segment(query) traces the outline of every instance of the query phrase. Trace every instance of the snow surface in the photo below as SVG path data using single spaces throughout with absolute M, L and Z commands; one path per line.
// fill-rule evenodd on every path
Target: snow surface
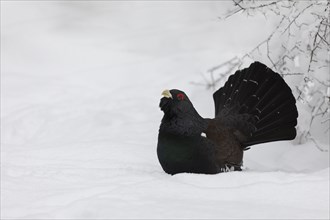
M 163 218 L 269 219 L 329 219 L 329 154 L 319 150 L 311 143 L 296 145 L 291 142 L 277 142 L 255 146 L 245 153 L 245 171 L 213 175 L 181 174 L 172 176 L 165 174 L 159 165 L 156 154 L 157 135 L 162 113 L 158 107 L 161 91 L 166 88 L 180 88 L 187 93 L 198 111 L 205 117 L 213 117 L 212 92 L 190 83 L 203 80 L 202 74 L 208 69 L 234 56 L 248 51 L 269 33 L 274 24 L 259 16 L 247 18 L 243 16 L 232 17 L 230 21 L 222 21 L 217 18 L 230 6 L 229 2 L 151 2 L 117 1 L 77 2 L 1 1 L 1 219 L 74 219 Z M 326 143 L 323 149 L 330 149 Z

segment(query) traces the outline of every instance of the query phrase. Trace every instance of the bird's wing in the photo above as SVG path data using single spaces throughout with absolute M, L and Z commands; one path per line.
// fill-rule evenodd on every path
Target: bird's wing
M 216 144 L 216 159 L 219 166 L 222 167 L 226 165 L 233 165 L 236 167 L 240 167 L 242 161 L 243 153 L 241 144 L 237 137 L 244 139 L 242 135 L 238 130 L 231 128 L 223 124 L 219 117 L 214 119 L 208 119 L 208 126 L 206 132 L 206 136 Z

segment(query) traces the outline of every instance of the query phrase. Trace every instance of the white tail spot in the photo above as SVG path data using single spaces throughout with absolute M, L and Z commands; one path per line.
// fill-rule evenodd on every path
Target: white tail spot
M 253 80 L 248 80 L 251 82 L 256 84 L 257 86 L 258 84 L 258 82 Z

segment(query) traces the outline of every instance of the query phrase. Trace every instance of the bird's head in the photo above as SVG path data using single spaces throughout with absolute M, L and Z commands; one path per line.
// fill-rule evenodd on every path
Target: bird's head
M 164 114 L 160 128 L 160 132 L 165 132 L 178 135 L 189 136 L 200 136 L 202 132 L 206 130 L 208 124 L 207 120 L 203 119 L 198 113 L 191 102 L 186 94 L 182 91 L 175 89 L 170 90 L 164 90 L 162 93 L 162 97 L 160 101 L 160 107 Z
M 177 115 L 182 113 L 186 113 L 192 110 L 194 110 L 194 108 L 187 95 L 182 91 L 175 89 L 171 89 L 173 90 L 165 90 L 162 92 L 162 96 L 163 96 L 160 101 L 160 105 L 159 105 L 161 109 L 165 114 L 172 115 Z

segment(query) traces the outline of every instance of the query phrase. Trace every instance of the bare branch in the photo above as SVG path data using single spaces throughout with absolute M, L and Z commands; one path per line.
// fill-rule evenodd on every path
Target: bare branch
M 314 60 L 315 51 L 320 48 L 319 45 L 321 41 L 317 42 L 318 36 L 321 29 L 321 24 L 322 26 L 321 21 L 318 26 L 317 30 L 314 36 L 313 45 L 313 47 L 311 51 L 309 64 L 308 68 L 308 72 L 312 71 L 311 66 L 313 62 L 317 62 L 318 61 Z
M 291 76 L 300 75 L 304 75 L 304 73 L 284 73 L 281 75 L 286 76 Z
M 283 32 L 281 33 L 284 34 L 291 26 L 304 12 L 306 10 L 314 5 L 313 3 L 311 4 L 306 7 L 295 16 L 287 26 Z
M 231 0 L 235 3 L 233 4 L 238 7 L 231 11 L 230 11 L 226 13 L 228 14 L 223 17 L 218 17 L 221 19 L 226 19 L 240 12 L 247 12 L 248 14 L 250 13 L 249 11 L 263 8 L 268 7 L 274 5 L 275 5 L 281 1 L 277 1 L 271 2 L 267 4 L 261 4 L 257 6 L 253 7 L 244 7 L 240 4 L 244 1 L 242 0 L 238 0 L 240 1 Z

